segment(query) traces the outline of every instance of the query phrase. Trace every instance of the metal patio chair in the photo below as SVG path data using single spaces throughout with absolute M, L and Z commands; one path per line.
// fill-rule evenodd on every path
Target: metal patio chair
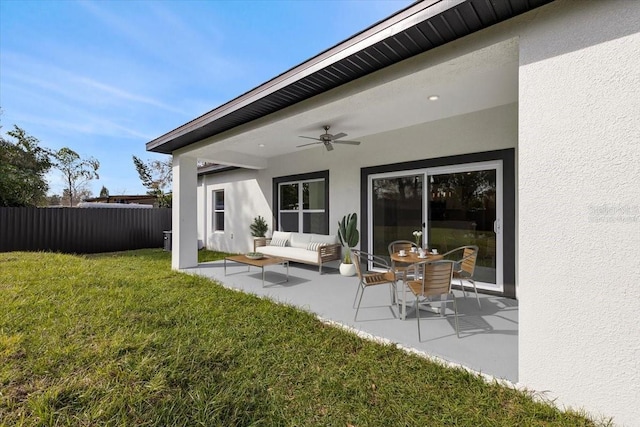
M 413 264 L 409 268 L 409 274 L 413 273 L 414 280 L 405 280 L 405 285 L 409 288 L 416 298 L 414 305 L 417 321 L 419 340 L 421 342 L 420 317 L 420 304 L 428 303 L 440 303 L 444 307 L 449 302 L 453 302 L 456 335 L 459 339 L 459 330 L 457 306 L 455 296 L 451 290 L 452 277 L 454 272 L 455 262 L 448 260 L 439 260 L 435 261 L 425 261 Z M 440 315 L 444 315 L 443 311 Z
M 352 261 L 356 269 L 356 273 L 359 279 L 359 282 L 353 305 L 356 309 L 354 321 L 356 321 L 362 299 L 365 289 L 372 286 L 390 284 L 391 300 L 391 307 L 396 303 L 396 278 L 395 274 L 391 269 L 388 263 L 384 258 L 358 250 L 352 249 Z M 363 265 L 367 266 L 370 261 L 375 268 L 379 268 L 383 271 L 371 271 L 363 270 Z
M 457 248 L 443 254 L 443 258 L 448 259 L 448 256 L 456 262 L 456 266 L 454 270 L 453 278 L 458 279 L 465 298 L 466 298 L 466 290 L 463 281 L 468 281 L 473 287 L 479 308 L 481 309 L 481 302 L 480 302 L 474 277 L 477 258 L 479 250 L 478 246 L 472 245 L 468 245 Z
M 402 250 L 409 252 L 413 248 L 418 249 L 418 245 L 414 242 L 407 240 L 397 240 L 392 242 L 388 246 L 388 250 L 389 256 Z M 404 265 L 396 263 L 393 263 L 394 271 L 398 279 L 403 279 L 407 269 L 408 265 Z

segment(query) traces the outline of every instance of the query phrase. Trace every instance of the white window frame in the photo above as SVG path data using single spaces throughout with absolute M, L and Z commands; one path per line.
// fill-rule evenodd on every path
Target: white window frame
M 314 178 L 316 179 L 301 180 L 282 182 L 278 184 L 278 220 L 279 228 L 281 228 L 282 220 L 282 213 L 298 213 L 298 229 L 300 233 L 303 230 L 304 216 L 305 213 L 325 213 L 326 209 L 303 209 L 303 184 L 315 182 L 323 182 L 326 187 L 327 183 L 324 178 Z M 298 184 L 298 204 L 297 209 L 289 210 L 284 210 L 280 209 L 281 186 Z M 327 202 L 325 199 L 325 206 Z
M 368 175 L 368 182 L 367 201 L 370 213 L 372 212 L 373 200 L 373 180 L 383 178 L 394 178 L 418 175 L 423 175 L 423 193 L 428 187 L 428 181 L 431 175 L 470 172 L 491 169 L 496 169 L 496 192 L 498 196 L 496 200 L 496 221 L 494 225 L 494 230 L 496 234 L 496 284 L 477 282 L 478 289 L 500 292 L 504 292 L 504 237 L 502 232 L 504 196 L 503 171 L 503 160 L 488 160 L 490 161 L 472 162 L 441 166 L 374 174 Z M 373 215 L 368 215 L 368 250 L 373 253 Z M 429 205 L 429 201 L 425 194 L 423 198 L 423 223 L 427 223 Z M 428 228 L 424 229 L 423 241 L 429 241 Z M 370 269 L 375 270 L 374 266 L 369 264 Z

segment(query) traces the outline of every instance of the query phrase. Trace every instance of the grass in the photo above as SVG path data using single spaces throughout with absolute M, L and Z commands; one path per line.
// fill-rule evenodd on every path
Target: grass
M 81 256 L 47 253 L 0 253 L 0 425 L 7 426 L 344 426 L 592 426 L 594 422 L 577 413 L 565 412 L 534 400 L 525 393 L 486 382 L 462 370 L 446 368 L 388 346 L 367 341 L 322 323 L 309 313 L 224 288 L 206 279 L 170 271 L 169 254 L 156 249 L 112 254 Z M 224 254 L 201 252 L 202 261 L 219 258 Z
M 442 254 L 456 248 L 467 245 L 477 245 L 479 248 L 479 253 L 476 265 L 491 268 L 495 268 L 495 255 L 496 249 L 495 234 L 488 232 L 460 229 L 435 227 L 431 227 L 428 247 L 438 249 Z M 374 249 L 375 253 L 385 256 L 387 253 L 388 242 L 396 240 L 404 240 L 415 241 L 412 232 L 421 227 L 380 226 L 375 226 L 374 235 L 378 239 L 374 241 Z

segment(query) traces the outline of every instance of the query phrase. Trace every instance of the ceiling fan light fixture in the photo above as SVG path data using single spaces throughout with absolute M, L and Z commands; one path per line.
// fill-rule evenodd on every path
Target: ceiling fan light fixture
M 333 150 L 333 143 L 340 144 L 354 145 L 358 145 L 361 143 L 358 141 L 341 140 L 341 138 L 346 137 L 347 134 L 341 132 L 337 134 L 333 135 L 329 133 L 330 125 L 324 125 L 323 128 L 326 133 L 322 134 L 317 138 L 305 136 L 298 136 L 301 138 L 314 140 L 315 142 L 308 143 L 296 146 L 298 148 L 316 144 L 324 144 L 325 148 L 329 151 Z

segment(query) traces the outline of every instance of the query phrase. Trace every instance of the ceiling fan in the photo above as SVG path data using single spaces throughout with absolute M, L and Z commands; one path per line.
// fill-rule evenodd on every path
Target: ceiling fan
M 317 141 L 309 143 L 296 146 L 299 147 L 297 148 L 315 144 L 324 144 L 325 148 L 329 151 L 333 150 L 333 143 L 338 144 L 359 145 L 361 141 L 342 140 L 338 140 L 348 135 L 345 133 L 339 133 L 335 135 L 328 133 L 330 126 L 328 125 L 324 125 L 323 128 L 326 132 L 318 137 L 320 138 L 316 138 L 304 136 L 299 136 L 300 138 L 311 139 Z

